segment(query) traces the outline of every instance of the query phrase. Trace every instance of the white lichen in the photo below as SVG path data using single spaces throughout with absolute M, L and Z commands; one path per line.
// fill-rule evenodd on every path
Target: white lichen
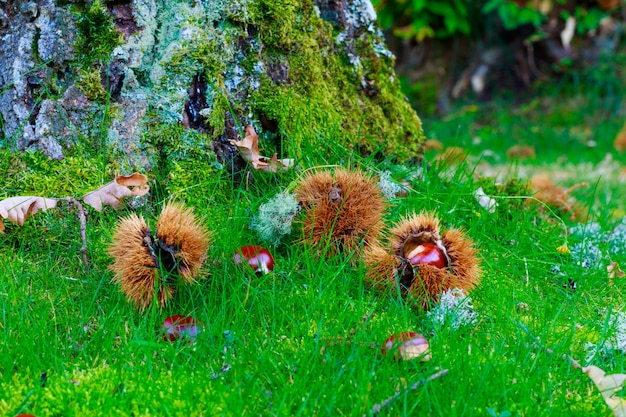
M 609 250 L 612 254 L 617 255 L 621 255 L 626 254 L 626 216 L 624 216 L 620 224 L 617 226 L 608 234 L 607 239 Z
M 250 17 L 248 4 L 248 0 L 230 0 L 226 6 L 225 11 L 226 14 L 230 19 L 247 23 L 250 21 Z M 215 1 L 213 0 L 205 0 L 205 3 L 209 4 Z
M 435 328 L 442 328 L 447 325 L 454 330 L 477 323 L 477 317 L 478 315 L 474 309 L 471 297 L 466 296 L 462 290 L 458 288 L 448 290 L 441 295 L 438 303 L 434 308 L 427 312 L 428 318 Z
M 290 233 L 293 220 L 299 210 L 299 204 L 294 195 L 290 193 L 279 193 L 266 203 L 260 206 L 258 215 L 254 217 L 250 226 L 259 236 L 263 240 L 267 241 L 273 245 L 277 245 L 284 236 Z
M 598 241 L 602 240 L 604 237 L 604 233 L 601 226 L 595 222 L 591 222 L 587 223 L 584 223 L 571 227 L 569 231 L 572 236 L 576 238 L 585 239 L 592 239 Z
M 385 56 L 392 59 L 396 58 L 394 54 L 389 50 L 387 46 L 382 39 L 384 39 L 384 34 L 378 29 L 374 32 L 378 39 L 374 39 L 373 44 L 373 48 L 374 52 L 378 57 Z M 393 78 L 392 81 L 393 83 Z
M 611 334 L 604 343 L 596 344 L 588 342 L 585 346 L 586 353 L 586 361 L 589 363 L 596 357 L 610 358 L 616 355 L 623 355 L 626 351 L 626 312 L 616 311 L 611 318 L 610 321 Z
M 574 244 L 571 248 L 571 253 L 572 257 L 576 263 L 584 268 L 591 268 L 597 266 L 604 258 L 603 254 L 596 242 L 589 240 L 585 240 L 582 242 Z
M 345 19 L 348 26 L 359 27 L 370 26 L 370 23 L 374 22 L 377 17 L 376 12 L 370 0 L 355 0 L 346 8 Z
M 571 254 L 574 261 L 579 265 L 585 268 L 591 268 L 599 265 L 607 259 L 602 249 L 609 238 L 606 236 L 611 236 L 611 234 L 607 234 L 597 222 L 590 222 L 589 223 L 579 224 L 570 228 L 569 232 L 572 237 L 580 241 L 571 247 Z M 620 231 L 615 234 L 619 235 Z
M 378 185 L 385 199 L 390 200 L 394 199 L 397 195 L 403 191 L 403 187 L 392 179 L 390 171 L 386 171 L 380 174 L 379 179 Z

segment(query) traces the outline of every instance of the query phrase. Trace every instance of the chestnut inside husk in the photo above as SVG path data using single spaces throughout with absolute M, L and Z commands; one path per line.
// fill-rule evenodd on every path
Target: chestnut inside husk
M 438 300 L 439 295 L 450 289 L 458 288 L 466 293 L 477 284 L 480 276 L 480 269 L 474 244 L 462 231 L 454 229 L 441 231 L 439 219 L 432 214 L 421 213 L 411 215 L 403 219 L 390 230 L 390 239 L 388 248 L 378 247 L 368 249 L 365 254 L 365 262 L 368 267 L 366 275 L 368 281 L 381 288 L 399 288 L 402 295 L 411 298 L 425 310 Z

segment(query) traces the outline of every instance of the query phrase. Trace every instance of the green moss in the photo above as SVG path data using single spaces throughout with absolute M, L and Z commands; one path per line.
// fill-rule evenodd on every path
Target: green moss
M 153 105 L 165 123 L 180 120 L 186 98 L 180 95 L 190 86 L 193 76 L 201 72 L 210 83 L 206 97 L 208 107 L 206 114 L 210 130 L 207 140 L 213 140 L 224 133 L 225 114 L 232 108 L 242 123 L 267 119 L 277 123 L 281 143 L 276 146 L 285 157 L 301 157 L 303 142 L 317 139 L 339 143 L 348 151 L 394 157 L 402 161 L 421 158 L 420 145 L 424 138 L 420 121 L 401 93 L 399 81 L 394 77 L 393 59 L 379 52 L 382 47 L 382 38 L 368 29 L 344 47 L 332 25 L 319 17 L 313 1 L 277 0 L 259 0 L 246 3 L 242 12 L 234 16 L 222 2 L 202 7 L 178 7 L 175 14 L 163 13 L 161 42 L 171 38 L 168 51 L 162 51 L 158 69 L 152 73 L 159 80 Z M 210 21 L 211 16 L 231 16 L 231 20 Z M 262 148 L 273 149 L 273 143 L 261 143 Z M 187 35 L 177 38 L 170 37 L 175 33 Z M 361 64 L 353 66 L 352 59 L 358 59 Z M 262 141 L 269 135 L 260 132 Z M 179 20 L 171 21 L 174 15 Z
M 175 415 L 194 415 L 197 411 L 197 404 L 218 413 L 225 412 L 224 395 L 220 395 L 210 386 L 208 376 L 180 371 L 153 371 L 154 376 L 143 372 L 119 371 L 105 364 L 92 366 L 87 370 L 78 369 L 67 370 L 67 374 L 51 373 L 47 376 L 45 387 L 41 385 L 40 377 L 41 373 L 32 372 L 25 378 L 26 372 L 15 373 L 11 379 L 7 378 L 0 386 L 4 394 L 0 402 L 0 414 L 5 415 L 15 415 L 21 412 L 26 412 L 38 415 L 94 415 L 94 410 L 98 410 L 96 414 L 107 415 L 154 415 L 171 414 L 169 410 L 176 410 Z M 200 387 L 197 383 L 199 377 L 207 380 Z M 167 406 L 163 405 L 164 394 L 168 399 Z M 189 398 L 194 398 L 194 402 L 185 401 Z M 145 380 L 152 380 L 148 385 Z
M 122 36 L 115 27 L 112 16 L 99 0 L 95 0 L 87 7 L 83 10 L 77 11 L 76 15 L 77 17 L 76 23 L 78 32 L 76 48 L 78 60 L 81 68 L 88 68 L 95 64 L 101 64 L 107 62 L 113 49 L 122 43 Z
M 3 199 L 19 195 L 30 195 L 55 198 L 69 197 L 78 197 L 111 181 L 115 176 L 115 165 L 110 156 L 103 154 L 99 155 L 92 152 L 88 157 L 80 155 L 80 148 L 77 144 L 73 149 L 73 153 L 69 153 L 63 160 L 51 160 L 39 151 L 27 151 L 22 154 L 12 154 L 7 151 L 0 151 L 0 168 L 6 173 Z
M 512 178 L 503 183 L 499 183 L 495 177 L 485 177 L 478 180 L 478 186 L 482 187 L 485 194 L 489 196 L 496 197 L 497 204 L 496 209 L 496 213 L 503 218 L 514 220 L 513 216 L 518 216 L 526 211 L 524 206 L 528 206 L 530 200 L 524 197 L 530 196 L 534 193 L 530 188 L 529 180 L 524 179 Z
M 102 86 L 100 73 L 99 69 L 90 68 L 88 69 L 79 69 L 79 77 L 76 83 L 77 86 L 88 99 L 95 102 L 103 103 L 107 101 L 108 94 Z
M 148 173 L 150 177 L 159 179 L 153 190 L 157 199 L 163 199 L 172 196 L 179 200 L 188 202 L 201 206 L 206 206 L 221 202 L 229 201 L 232 188 L 228 173 L 222 167 L 211 148 L 211 142 L 206 134 L 193 130 L 187 129 L 178 124 L 155 123 L 146 129 L 142 139 L 144 144 L 158 150 L 153 161 L 153 169 Z
M 357 46 L 360 51 L 362 66 L 355 67 L 349 64 L 349 57 L 335 52 L 332 27 L 311 12 L 312 7 L 304 3 L 297 8 L 289 1 L 279 2 L 261 2 L 260 8 L 264 11 L 260 34 L 265 44 L 266 56 L 280 55 L 283 50 L 298 45 L 287 57 L 289 63 L 291 83 L 276 83 L 267 76 L 262 77 L 262 87 L 254 93 L 254 101 L 257 105 L 256 110 L 271 119 L 277 120 L 281 129 L 288 135 L 304 137 L 333 136 L 344 143 L 346 148 L 367 154 L 376 153 L 395 156 L 402 161 L 420 156 L 419 145 L 423 138 L 420 120 L 401 95 L 399 82 L 393 80 L 393 63 L 391 59 L 376 55 L 370 38 L 366 35 Z M 290 30 L 281 31 L 271 17 L 280 10 L 282 22 L 289 22 Z M 299 144 L 296 140 L 295 149 L 288 149 L 287 154 L 299 154 Z M 365 89 L 369 87 L 373 89 L 369 94 Z M 363 88 L 363 82 L 369 84 Z
M 302 41 L 308 37 L 298 29 L 308 25 L 302 23 L 310 23 L 310 13 L 313 9 L 313 2 L 309 0 L 282 0 L 278 1 L 266 0 L 260 0 L 254 5 L 256 10 L 255 17 L 256 23 L 261 25 L 262 29 L 260 33 L 261 40 L 265 44 L 282 50 L 291 51 L 301 46 Z
M 213 102 L 213 107 L 208 118 L 209 127 L 210 125 L 213 130 L 213 135 L 215 136 L 223 134 L 224 130 L 226 113 L 229 109 L 229 103 L 225 95 L 215 91 Z
M 478 182 L 479 186 L 482 187 L 484 192 L 489 195 L 508 196 L 526 196 L 532 194 L 528 180 L 516 178 L 512 178 L 503 183 L 498 183 L 494 177 L 486 177 L 480 179 Z
M 205 157 L 176 161 L 169 166 L 167 177 L 167 188 L 171 196 L 178 200 L 185 201 L 194 206 L 201 207 L 209 207 L 218 204 L 224 204 L 231 200 L 232 196 L 233 188 L 230 175 L 226 170 L 219 169 L 211 163 L 212 158 L 208 155 L 203 155 Z

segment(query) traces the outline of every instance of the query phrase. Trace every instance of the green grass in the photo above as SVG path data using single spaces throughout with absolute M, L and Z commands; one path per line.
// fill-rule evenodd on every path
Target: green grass
M 166 309 L 137 313 L 111 281 L 107 251 L 117 219 L 132 210 L 91 212 L 87 227 L 90 266 L 85 268 L 80 257 L 80 224 L 70 210 L 39 213 L 20 227 L 11 223 L 0 237 L 0 414 L 11 416 L 25 412 L 40 416 L 126 415 L 140 416 L 233 415 L 340 415 L 363 416 L 384 400 L 400 393 L 380 415 L 479 416 L 607 416 L 611 413 L 591 381 L 562 356 L 566 354 L 585 363 L 587 343 L 602 344 L 616 333 L 609 316 L 624 306 L 625 278 L 609 284 L 605 261 L 587 269 L 556 249 L 567 241 L 571 248 L 580 240 L 567 235 L 558 214 L 503 194 L 494 215 L 483 210 L 472 195 L 479 185 L 474 175 L 484 167 L 471 158 L 467 164 L 445 169 L 434 166 L 420 179 L 413 180 L 409 196 L 391 201 L 386 219 L 389 225 L 411 211 L 429 210 L 440 216 L 443 228 L 462 228 L 476 243 L 484 272 L 480 285 L 470 294 L 479 321 L 455 330 L 450 325 L 438 326 L 423 312 L 414 310 L 398 297 L 373 291 L 363 284 L 365 268 L 351 263 L 348 255 L 319 261 L 310 248 L 298 244 L 298 230 L 273 249 L 277 269 L 261 278 L 234 266 L 230 257 L 240 245 L 264 243 L 247 227 L 259 206 L 290 185 L 298 174 L 272 175 L 251 171 L 255 184 L 229 189 L 228 200 L 213 201 L 211 196 L 223 194 L 225 178 L 205 177 L 194 184 L 189 194 L 175 193 L 198 212 L 215 235 L 206 271 L 198 285 L 181 287 Z M 564 182 L 575 182 L 583 161 L 595 168 L 607 152 L 622 121 L 601 110 L 595 117 L 583 106 L 553 98 L 536 99 L 520 107 L 465 108 L 442 121 L 426 120 L 426 132 L 450 145 L 459 144 L 477 155 L 486 148 L 498 155 L 490 166 L 506 166 L 505 151 L 513 143 L 535 144 L 539 158 L 526 164 L 535 167 L 554 166 L 559 155 L 567 153 L 575 164 L 572 177 Z M 625 200 L 608 197 L 623 196 L 623 185 L 612 178 L 598 180 L 575 196 L 593 209 L 591 218 L 608 231 L 615 227 Z M 333 137 L 320 137 L 329 145 L 326 153 L 297 138 L 310 148 L 301 162 L 305 167 L 324 164 L 358 165 L 372 172 L 392 171 L 397 180 L 408 174 L 407 169 L 349 155 L 333 144 Z M 410 330 L 423 333 L 431 343 L 432 361 L 397 362 L 379 352 L 389 334 Z M 175 314 L 191 314 L 205 326 L 194 343 L 164 341 L 159 330 L 164 317 Z M 571 130 L 582 126 L 603 135 L 586 159 L 581 153 L 590 149 L 571 139 Z M 169 191 L 156 186 L 149 205 L 138 210 L 153 224 Z M 623 372 L 626 365 L 621 351 L 591 360 L 609 373 Z M 612 255 L 612 260 L 626 266 L 626 253 Z M 444 368 L 449 373 L 429 382 L 426 378 Z M 406 387 L 421 380 L 424 385 L 411 391 Z M 476 134 L 482 137 L 480 145 L 471 141 Z M 567 279 L 576 280 L 576 290 L 571 288 Z

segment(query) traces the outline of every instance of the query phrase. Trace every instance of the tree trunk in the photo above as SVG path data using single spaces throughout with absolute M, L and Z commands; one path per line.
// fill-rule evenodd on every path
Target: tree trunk
M 394 58 L 385 45 L 370 0 L 237 0 L 205 1 L 139 0 L 84 3 L 68 0 L 0 1 L 0 107 L 3 143 L 12 151 L 39 149 L 52 159 L 61 159 L 76 142 L 122 156 L 121 170 L 148 169 L 159 164 L 160 158 L 189 158 L 189 149 L 213 152 L 221 164 L 236 162 L 238 152 L 231 140 L 240 138 L 245 126 L 254 125 L 266 154 L 298 158 L 312 146 L 322 150 L 338 144 L 346 150 L 404 160 L 419 159 L 424 137 L 420 121 L 401 92 L 393 68 Z

